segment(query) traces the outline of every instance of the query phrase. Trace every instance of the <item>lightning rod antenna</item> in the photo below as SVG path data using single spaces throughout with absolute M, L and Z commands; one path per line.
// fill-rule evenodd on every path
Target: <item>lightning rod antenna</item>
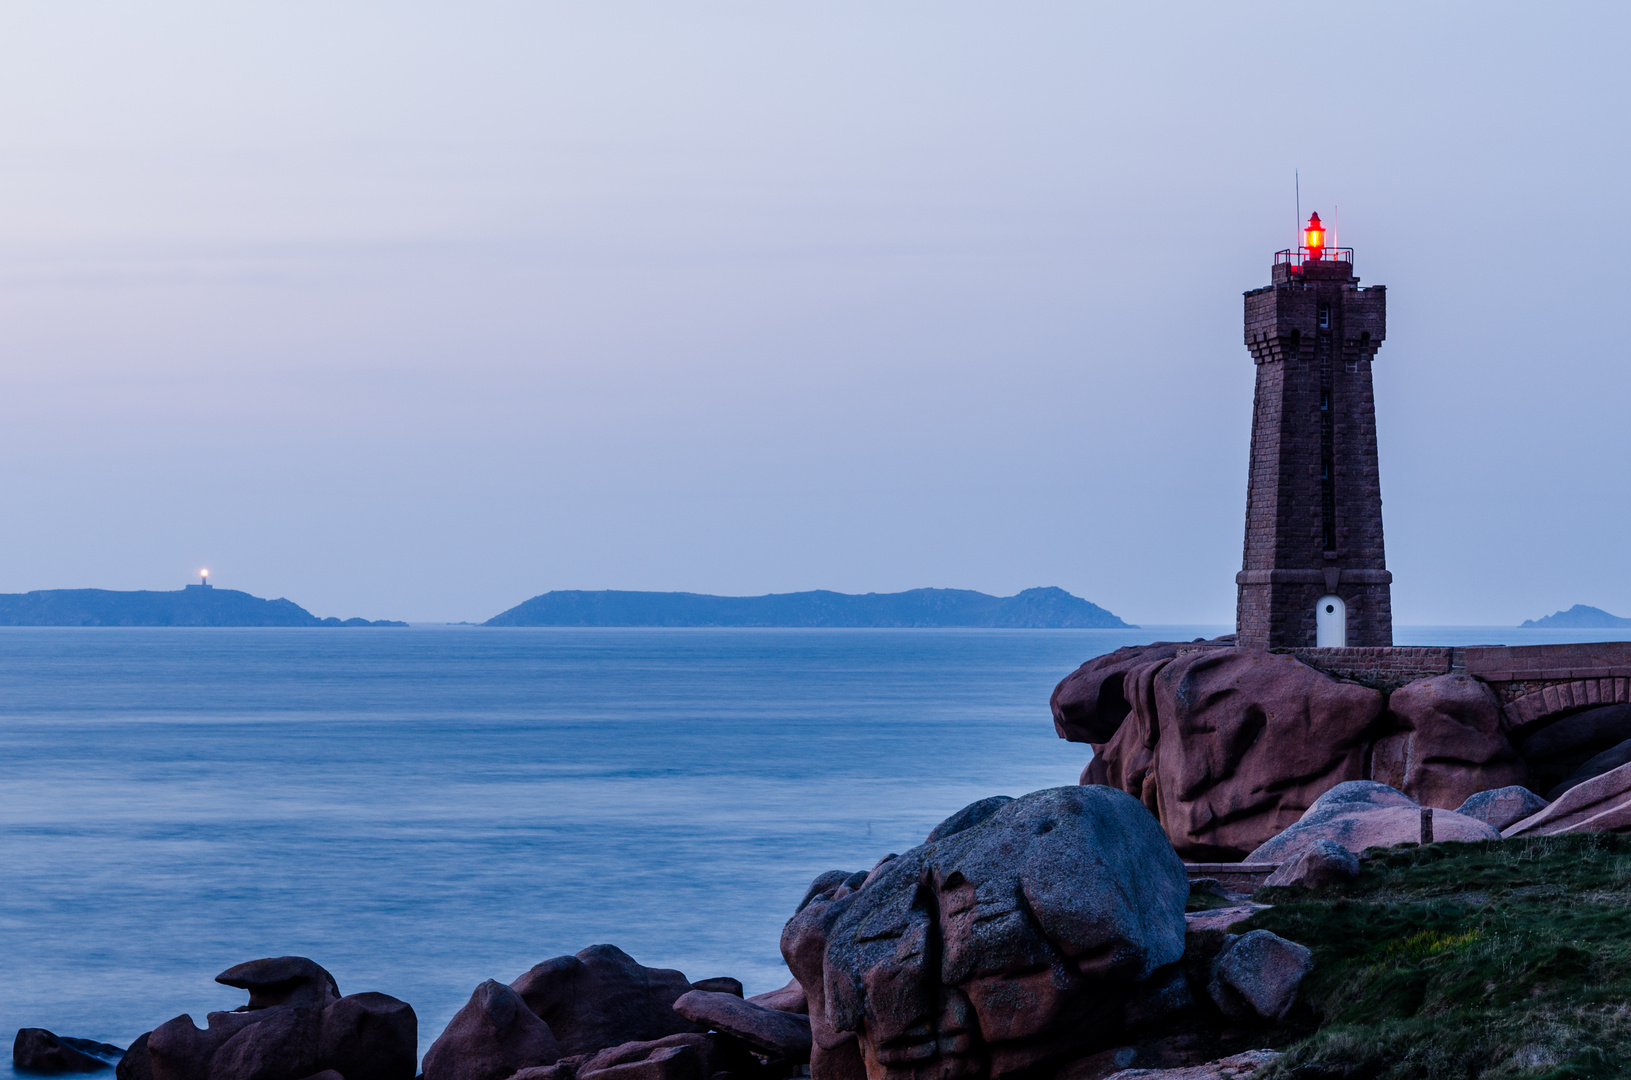
M 1300 231 L 1302 227 L 1302 220 L 1300 212 L 1300 170 L 1294 170 L 1294 186 L 1296 198 L 1296 216 L 1293 251 L 1299 246 L 1301 240 Z

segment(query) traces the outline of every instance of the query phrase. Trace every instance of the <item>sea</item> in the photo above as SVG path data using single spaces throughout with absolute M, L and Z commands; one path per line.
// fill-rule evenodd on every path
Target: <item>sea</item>
M 510 981 L 541 960 L 610 942 L 649 966 L 680 968 L 691 979 L 734 975 L 752 995 L 787 983 L 778 935 L 814 876 L 829 869 L 860 870 L 918 843 L 943 818 L 975 799 L 1075 783 L 1090 751 L 1056 739 L 1047 703 L 1054 684 L 1084 660 L 1127 644 L 1213 637 L 1228 627 L 1162 626 L 1116 630 L 546 629 L 416 626 L 403 629 L 0 628 L 0 1039 L 25 1026 L 122 1045 L 173 1016 L 235 1008 L 246 998 L 212 978 L 242 960 L 293 954 L 311 957 L 334 974 L 342 993 L 385 991 L 415 1006 L 423 1051 L 482 980 Z M 1618 633 L 1417 626 L 1396 633 L 1400 645 L 1616 640 Z

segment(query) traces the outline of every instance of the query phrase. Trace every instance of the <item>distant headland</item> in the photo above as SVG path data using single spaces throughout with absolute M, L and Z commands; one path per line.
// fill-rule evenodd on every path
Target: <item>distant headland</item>
M 288 599 L 262 599 L 241 591 L 199 584 L 172 591 L 120 591 L 97 589 L 40 590 L 16 594 L 0 594 L 0 626 L 208 627 L 401 627 L 407 623 L 385 620 L 319 618 Z
M 1011 628 L 1136 628 L 1109 612 L 1058 587 L 1030 588 L 1008 598 L 967 590 L 925 588 L 896 593 L 845 594 L 826 590 L 744 597 L 667 592 L 557 590 L 533 597 L 482 624 L 497 627 L 549 626 L 650 627 Z
M 1569 609 L 1538 619 L 1525 620 L 1519 628 L 1594 629 L 1631 628 L 1631 618 L 1618 617 L 1596 607 L 1578 604 Z

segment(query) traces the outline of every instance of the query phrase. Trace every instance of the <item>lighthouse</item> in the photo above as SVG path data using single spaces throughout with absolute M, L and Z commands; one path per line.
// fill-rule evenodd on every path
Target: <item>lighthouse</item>
M 1314 213 L 1303 230 L 1301 247 L 1276 252 L 1270 285 L 1245 293 L 1245 344 L 1257 366 L 1242 570 L 1237 576 L 1237 633 L 1239 646 L 1264 650 L 1392 645 L 1390 575 L 1385 563 L 1372 372 L 1372 363 L 1385 335 L 1386 294 L 1383 286 L 1360 287 L 1351 249 L 1329 247 L 1320 217 Z

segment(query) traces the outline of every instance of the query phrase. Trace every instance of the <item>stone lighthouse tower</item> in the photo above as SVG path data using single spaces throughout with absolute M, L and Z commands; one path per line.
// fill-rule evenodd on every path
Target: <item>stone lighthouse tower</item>
M 1241 648 L 1284 649 L 1318 646 L 1391 646 L 1391 576 L 1385 564 L 1371 363 L 1385 335 L 1385 287 L 1359 288 L 1350 249 L 1329 248 L 1317 213 L 1304 228 L 1302 248 L 1276 253 L 1271 285 L 1245 293 L 1245 342 L 1257 367 L 1243 563 L 1238 579 L 1237 632 Z

